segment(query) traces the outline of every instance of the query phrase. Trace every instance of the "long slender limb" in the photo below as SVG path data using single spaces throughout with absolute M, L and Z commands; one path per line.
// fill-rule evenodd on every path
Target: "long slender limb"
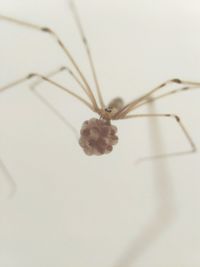
M 193 141 L 190 135 L 181 121 L 179 116 L 178 116 L 174 114 L 138 114 L 134 115 L 128 115 L 122 119 L 140 118 L 151 117 L 160 118 L 158 117 L 169 118 L 173 118 L 177 123 L 181 129 L 183 133 L 191 148 L 188 150 L 179 152 L 171 153 L 156 155 L 148 157 L 145 157 L 139 160 L 140 162 L 145 160 L 149 160 L 163 158 L 182 155 L 193 153 L 197 151 L 196 146 Z
M 80 69 L 78 65 L 67 48 L 65 46 L 61 40 L 55 32 L 49 28 L 22 21 L 17 19 L 11 18 L 0 14 L 0 20 L 5 20 L 5 21 L 13 23 L 19 26 L 22 26 L 37 30 L 41 32 L 50 34 L 56 41 L 60 47 L 64 52 L 67 56 L 70 61 L 76 70 L 86 87 L 89 95 L 90 95 L 95 109 L 98 109 L 98 106 L 96 102 L 95 98 L 89 85 L 85 77 Z
M 42 95 L 36 89 L 37 86 L 44 81 L 43 79 L 39 78 L 30 84 L 30 87 L 31 91 L 34 95 L 36 97 L 49 109 L 50 109 L 53 114 L 61 121 L 72 131 L 77 140 L 78 140 L 79 136 L 78 132 L 76 130 L 73 125 L 71 125 L 70 121 L 69 123 L 63 114 L 61 114 L 59 110 L 58 110 Z M 70 73 L 73 77 L 77 83 L 83 86 L 76 76 L 74 74 L 68 67 L 64 66 L 61 67 L 56 69 L 45 75 L 45 77 L 50 78 L 62 72 L 66 71 Z
M 172 90 L 171 91 L 164 94 L 162 94 L 158 96 L 154 97 L 150 99 L 148 99 L 141 103 L 137 105 L 136 105 L 135 109 L 147 104 L 158 100 L 165 97 L 178 93 L 184 92 L 189 90 L 200 89 L 200 87 L 194 86 L 190 86 L 192 87 L 182 87 L 178 89 Z
M 44 76 L 40 74 L 35 73 L 31 73 L 23 78 L 16 80 L 13 82 L 5 86 L 0 88 L 0 92 L 2 92 L 13 87 L 22 83 L 32 78 L 36 77 L 41 79 L 49 83 L 66 92 L 74 97 L 83 103 L 89 108 L 93 111 L 96 112 L 97 112 L 91 104 L 81 97 L 74 93 L 72 91 L 65 87 L 52 80 L 51 80 Z
M 60 67 L 44 75 L 48 78 L 51 78 L 58 74 L 63 72 L 67 70 L 68 72 L 68 68 L 64 66 Z M 44 82 L 42 79 L 38 79 L 36 80 L 30 84 L 30 88 L 33 89 L 33 90 L 43 82 Z M 70 68 L 69 70 L 71 71 Z
M 75 81 L 84 91 L 91 101 L 92 103 L 92 100 L 86 89 L 82 83 L 79 79 L 74 73 L 71 69 L 65 66 L 63 66 L 45 75 L 45 77 L 50 78 L 62 72 L 67 71 L 72 77 Z M 39 79 L 35 81 L 30 85 L 31 89 L 33 89 L 37 86 L 42 82 L 44 81 L 43 79 Z
M 181 85 L 181 84 L 188 87 L 199 87 L 200 89 L 200 83 L 198 82 L 187 81 L 178 79 L 172 79 L 163 83 L 151 90 L 147 93 L 133 101 L 126 105 L 116 114 L 115 115 L 114 119 L 119 119 L 124 117 L 130 112 L 133 110 L 141 103 L 145 100 L 147 99 L 147 100 L 155 93 L 162 89 L 166 86 L 170 84 L 177 84 Z
M 99 83 L 97 77 L 96 71 L 95 68 L 94 63 L 89 45 L 81 22 L 80 17 L 75 4 L 73 0 L 70 0 L 69 2 L 72 12 L 73 15 L 77 26 L 82 39 L 83 43 L 85 47 L 89 62 L 92 72 L 93 76 L 97 91 L 98 98 L 102 109 L 106 107 L 105 106 L 102 95 L 101 94 Z

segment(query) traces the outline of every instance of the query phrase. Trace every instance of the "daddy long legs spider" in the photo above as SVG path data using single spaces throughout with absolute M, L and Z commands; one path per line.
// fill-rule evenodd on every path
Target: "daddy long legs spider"
M 97 97 L 95 95 L 89 83 L 69 50 L 57 34 L 51 29 L 47 27 L 41 26 L 2 15 L 0 15 L 0 20 L 10 23 L 20 27 L 25 27 L 31 30 L 39 31 L 52 37 L 68 59 L 73 67 L 63 66 L 49 74 L 45 75 L 36 72 L 30 73 L 21 78 L 10 83 L 0 88 L 0 93 L 11 88 L 34 78 L 38 78 L 37 83 L 43 81 L 56 87 L 64 91 L 75 98 L 99 116 L 99 118 L 93 118 L 84 122 L 81 129 L 79 143 L 87 155 L 102 155 L 112 152 L 113 146 L 118 143 L 117 128 L 111 124 L 112 121 L 139 118 L 148 118 L 152 117 L 157 118 L 170 118 L 176 121 L 186 139 L 190 146 L 189 150 L 167 154 L 153 156 L 145 159 L 188 154 L 196 151 L 196 147 L 189 133 L 179 116 L 173 113 L 139 114 L 131 113 L 140 107 L 165 97 L 185 91 L 200 88 L 200 82 L 187 81 L 177 78 L 171 79 L 164 82 L 140 97 L 124 105 L 122 98 L 114 98 L 107 106 L 105 103 L 102 95 L 89 45 L 78 13 L 75 5 L 73 1 L 69 1 L 74 20 L 76 24 L 86 51 L 88 60 L 90 66 L 96 89 Z M 67 71 L 84 92 L 86 98 L 81 97 L 72 89 L 62 85 L 52 80 L 51 76 L 63 71 Z M 169 89 L 172 84 L 178 87 L 174 89 Z M 163 92 L 165 88 L 167 91 Z

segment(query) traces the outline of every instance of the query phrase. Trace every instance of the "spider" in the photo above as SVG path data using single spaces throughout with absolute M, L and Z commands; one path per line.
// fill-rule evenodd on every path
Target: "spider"
M 190 146 L 189 150 L 167 154 L 157 155 L 150 157 L 146 157 L 146 159 L 180 155 L 196 152 L 196 147 L 190 135 L 178 115 L 170 113 L 164 114 L 160 113 L 150 114 L 132 114 L 131 112 L 142 106 L 168 96 L 185 91 L 200 88 L 200 83 L 198 82 L 187 81 L 176 78 L 168 80 L 159 85 L 145 94 L 130 102 L 125 105 L 122 99 L 118 97 L 113 99 L 108 105 L 105 105 L 101 92 L 90 48 L 76 7 L 74 1 L 69 1 L 71 10 L 85 49 L 95 84 L 97 94 L 96 98 L 87 80 L 79 66 L 70 52 L 56 33 L 52 29 L 2 15 L 0 15 L 0 20 L 2 20 L 23 27 L 42 32 L 51 36 L 57 44 L 63 51 L 74 68 L 63 66 L 49 74 L 45 75 L 37 73 L 30 73 L 24 77 L 6 85 L 0 89 L 1 92 L 11 88 L 33 78 L 38 78 L 38 82 L 44 81 L 66 92 L 81 102 L 100 117 L 96 118 L 92 118 L 84 122 L 80 131 L 80 136 L 79 143 L 83 150 L 88 155 L 101 155 L 109 153 L 113 150 L 113 146 L 117 144 L 118 140 L 117 133 L 117 128 L 110 122 L 117 120 L 121 120 L 138 118 L 153 117 L 170 118 L 175 120 L 177 124 L 181 129 Z M 86 96 L 86 98 L 81 97 L 72 90 L 52 80 L 51 76 L 63 71 L 67 71 L 83 91 Z M 163 92 L 163 88 L 170 89 L 166 87 L 173 84 L 177 86 L 176 88 Z

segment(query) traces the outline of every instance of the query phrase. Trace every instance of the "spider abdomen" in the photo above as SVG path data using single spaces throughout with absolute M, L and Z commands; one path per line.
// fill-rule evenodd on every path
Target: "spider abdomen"
M 101 119 L 92 118 L 92 119 L 85 121 L 83 124 L 80 132 L 80 136 L 79 143 L 82 148 L 87 155 L 100 155 L 107 154 L 111 152 L 113 148 L 113 145 L 117 144 L 118 140 L 118 138 L 116 134 L 117 132 L 117 127 L 111 125 L 110 121 L 105 120 Z

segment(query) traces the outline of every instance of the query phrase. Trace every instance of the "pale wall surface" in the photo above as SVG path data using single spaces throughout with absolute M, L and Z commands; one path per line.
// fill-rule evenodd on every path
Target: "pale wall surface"
M 30 92 L 28 82 L 0 95 L 0 156 L 2 160 L 0 175 L 0 266 L 5 267 L 144 267 L 200 267 L 200 178 L 200 154 L 153 162 L 147 162 L 137 166 L 133 164 L 138 158 L 158 152 L 170 152 L 190 148 L 174 120 L 166 119 L 150 121 L 145 119 L 116 122 L 119 130 L 120 141 L 111 154 L 103 157 L 86 157 L 78 145 L 73 131 Z M 200 82 L 200 2 L 196 0 L 140 1 L 142 0 L 76 0 L 91 45 L 104 96 L 107 101 L 118 95 L 129 101 L 167 79 L 177 77 Z M 34 71 L 44 74 L 68 62 L 62 52 L 48 35 L 22 28 L 0 21 L 0 86 L 12 81 Z M 67 3 L 63 0 L 0 0 L 0 13 L 39 24 L 51 27 L 59 34 L 75 56 L 87 77 L 90 73 L 82 44 L 80 40 Z M 159 101 L 154 108 L 159 112 L 179 113 L 196 144 L 200 149 L 199 105 L 200 91 L 196 90 L 170 97 Z M 64 93 L 44 83 L 38 88 L 41 94 L 53 104 L 70 124 L 78 131 L 83 121 L 95 116 L 80 103 Z M 57 77 L 57 81 L 73 86 L 69 78 L 62 75 Z M 6 174 L 2 164 L 5 164 L 13 180 Z M 14 182 L 16 186 L 16 192 L 12 197 L 8 197 L 15 188 Z

